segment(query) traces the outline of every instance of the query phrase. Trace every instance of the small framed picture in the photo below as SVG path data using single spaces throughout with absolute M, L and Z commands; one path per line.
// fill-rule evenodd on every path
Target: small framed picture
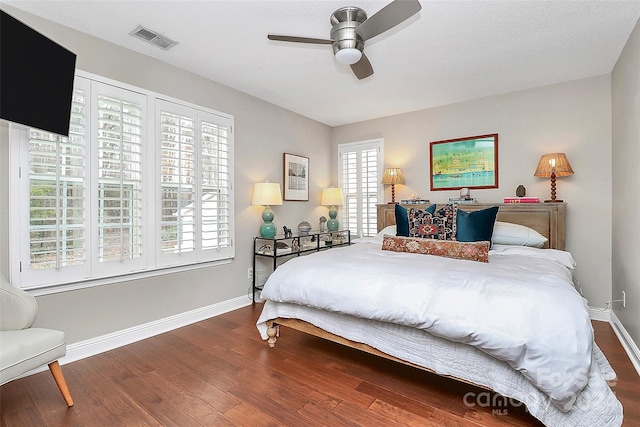
M 284 190 L 283 199 L 291 201 L 309 201 L 309 158 L 288 153 L 284 153 Z

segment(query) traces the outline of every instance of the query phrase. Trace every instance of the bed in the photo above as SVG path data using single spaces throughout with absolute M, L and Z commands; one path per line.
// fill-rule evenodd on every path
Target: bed
M 493 206 L 499 206 L 494 233 L 497 243 L 485 245 L 487 262 L 421 254 L 404 250 L 422 240 L 395 236 L 395 205 L 378 205 L 378 237 L 361 240 L 356 244 L 290 260 L 275 271 L 265 284 L 262 294 L 265 304 L 257 325 L 260 335 L 274 347 L 282 325 L 389 359 L 494 391 L 505 397 L 524 403 L 531 414 L 548 426 L 619 426 L 622 422 L 622 407 L 606 382 L 615 379 L 615 373 L 594 341 L 587 304 L 572 286 L 573 259 L 565 249 L 565 203 L 522 205 L 458 205 L 459 210 L 481 214 Z M 497 238 L 514 223 L 546 240 L 535 245 L 506 244 Z M 405 209 L 425 210 L 427 205 L 406 205 Z M 393 248 L 399 241 L 403 249 L 397 251 Z

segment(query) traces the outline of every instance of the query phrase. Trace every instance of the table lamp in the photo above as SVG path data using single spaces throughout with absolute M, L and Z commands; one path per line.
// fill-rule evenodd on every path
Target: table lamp
M 272 183 L 268 182 L 256 183 L 254 187 L 252 202 L 252 205 L 263 205 L 265 208 L 262 214 L 263 223 L 260 227 L 260 236 L 266 238 L 273 238 L 276 234 L 276 227 L 273 223 L 274 215 L 271 206 L 274 205 L 283 205 L 280 187 L 279 183 Z
M 332 187 L 323 189 L 321 200 L 321 205 L 330 206 L 329 213 L 330 218 L 327 222 L 327 227 L 329 231 L 337 231 L 339 228 L 339 221 L 336 219 L 337 215 L 337 206 L 341 206 L 343 203 L 343 196 L 341 188 Z
M 539 162 L 536 170 L 533 176 L 540 177 L 550 177 L 551 181 L 551 200 L 545 200 L 545 203 L 563 202 L 564 201 L 556 198 L 556 177 L 561 177 L 573 175 L 574 173 L 565 154 L 563 153 L 550 153 L 542 155 Z
M 391 204 L 395 204 L 395 184 L 404 184 L 405 180 L 402 172 L 400 168 L 386 168 L 383 173 L 383 177 L 381 183 L 387 185 L 391 184 L 391 189 L 392 199 Z

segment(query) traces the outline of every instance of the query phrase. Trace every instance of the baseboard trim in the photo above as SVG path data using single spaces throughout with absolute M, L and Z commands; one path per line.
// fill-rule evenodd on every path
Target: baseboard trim
M 66 355 L 58 361 L 62 365 L 76 361 L 111 350 L 163 333 L 223 314 L 250 305 L 251 301 L 245 296 L 235 298 L 154 321 L 79 342 L 67 345 Z M 40 372 L 48 370 L 47 364 L 17 377 L 22 378 Z
M 129 328 L 68 345 L 66 355 L 58 361 L 61 365 L 79 360 L 95 355 L 166 332 L 244 307 L 252 303 L 245 296 L 232 299 L 168 317 Z
M 629 334 L 620 320 L 614 312 L 610 312 L 611 320 L 610 322 L 614 331 L 637 372 L 640 376 L 640 350 Z
M 611 321 L 611 314 L 613 312 L 609 309 L 604 309 L 604 310 L 599 308 L 589 307 L 589 312 L 591 320 L 605 321 L 610 323 Z

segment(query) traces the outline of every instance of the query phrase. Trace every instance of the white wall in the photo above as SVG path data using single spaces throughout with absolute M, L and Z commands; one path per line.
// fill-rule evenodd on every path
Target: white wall
M 458 191 L 429 192 L 429 142 L 454 138 L 493 133 L 499 133 L 499 189 L 472 190 L 470 194 L 481 202 L 499 202 L 506 196 L 513 196 L 518 185 L 524 185 L 529 196 L 538 196 L 542 200 L 550 198 L 550 181 L 533 177 L 540 155 L 550 152 L 565 152 L 575 173 L 572 177 L 559 178 L 557 187 L 558 197 L 567 201 L 567 249 L 573 253 L 578 265 L 576 276 L 580 281 L 591 306 L 604 306 L 611 296 L 611 110 L 609 75 L 486 98 L 338 127 L 332 130 L 333 154 L 337 159 L 337 144 L 380 137 L 384 137 L 385 167 L 402 167 L 407 185 L 396 187 L 396 198 L 405 198 L 415 193 L 434 202 L 445 202 L 450 197 L 458 197 Z M 390 200 L 390 189 L 386 188 L 386 199 Z
M 247 268 L 251 266 L 252 237 L 258 233 L 262 208 L 250 205 L 253 183 L 267 179 L 273 182 L 282 182 L 283 152 L 310 157 L 310 202 L 284 202 L 283 206 L 273 206 L 277 225 L 295 227 L 302 219 L 314 223 L 319 216 L 328 214 L 326 208 L 319 206 L 321 189 L 331 184 L 330 128 L 324 125 L 196 75 L 145 56 L 3 5 L 4 10 L 78 54 L 76 68 L 234 115 L 235 119 L 235 182 L 236 256 L 232 264 L 138 280 L 131 280 L 93 288 L 38 297 L 39 315 L 36 324 L 66 331 L 67 343 L 73 343 L 210 305 L 248 294 Z M 0 128 L 0 245 L 0 267 L 6 276 L 8 272 L 7 234 L 7 207 L 9 202 L 6 189 L 8 178 L 6 163 L 8 148 L 5 122 Z
M 617 207 L 613 211 L 612 237 L 613 253 L 613 299 L 621 299 L 622 291 L 626 292 L 626 309 L 619 304 L 614 305 L 614 311 L 636 344 L 640 344 L 640 223 L 638 216 L 640 210 L 640 35 L 640 20 L 631 35 L 612 73 L 613 173 L 613 205 Z

